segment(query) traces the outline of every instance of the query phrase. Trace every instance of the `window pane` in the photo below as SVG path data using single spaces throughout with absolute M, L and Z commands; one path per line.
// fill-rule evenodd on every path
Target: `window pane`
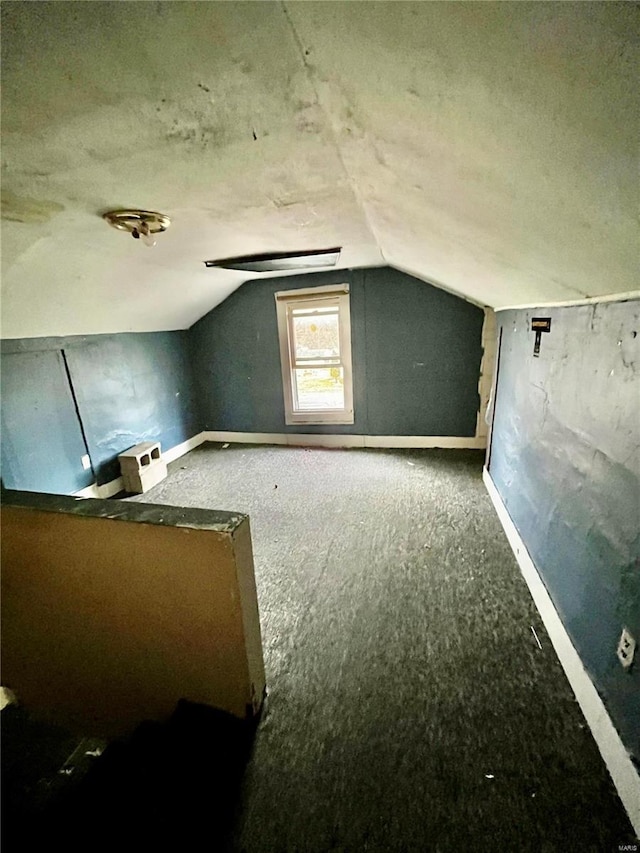
M 337 305 L 333 304 L 322 306 L 316 306 L 309 308 L 304 308 L 294 307 L 292 310 L 296 316 L 301 315 L 320 314 L 335 313 L 338 309 Z
M 344 375 L 342 367 L 330 367 L 332 368 L 297 369 L 293 372 L 297 390 L 298 411 L 305 411 L 323 409 L 344 409 Z
M 338 308 L 327 311 L 308 313 L 299 313 L 294 310 L 292 316 L 294 335 L 295 358 L 312 358 L 335 357 L 339 356 L 339 331 Z

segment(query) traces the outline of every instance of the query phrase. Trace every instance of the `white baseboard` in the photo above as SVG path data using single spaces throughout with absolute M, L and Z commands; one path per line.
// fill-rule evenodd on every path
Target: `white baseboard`
M 123 478 L 119 477 L 105 484 L 99 485 L 95 483 L 73 494 L 79 498 L 92 498 L 107 499 L 124 490 Z M 169 463 L 174 461 L 196 447 L 205 441 L 204 437 L 205 433 L 201 432 L 191 438 L 163 452 L 162 457 L 165 462 Z
M 486 437 L 390 436 L 377 436 L 345 434 L 259 433 L 220 431 L 204 431 L 204 441 L 238 443 L 266 444 L 296 446 L 341 447 L 346 448 L 362 447 L 393 448 L 425 448 L 486 449 Z
M 109 498 L 118 493 L 124 489 L 124 480 L 120 477 L 105 484 L 99 485 L 95 483 L 73 494 L 76 498 L 93 498 L 104 499 Z
M 201 432 L 191 438 L 163 452 L 162 455 L 163 460 L 168 464 L 174 461 L 197 447 L 205 441 L 204 434 L 205 433 Z
M 558 657 L 610 774 L 636 834 L 640 837 L 640 777 L 621 739 L 564 626 L 549 594 L 503 502 L 486 467 L 483 472 L 483 480 L 527 585 L 545 626 Z

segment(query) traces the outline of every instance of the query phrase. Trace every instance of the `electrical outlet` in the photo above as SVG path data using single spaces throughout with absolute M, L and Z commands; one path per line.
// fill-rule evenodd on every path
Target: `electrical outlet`
M 628 669 L 630 668 L 633 662 L 636 646 L 636 642 L 635 640 L 626 628 L 623 628 L 617 649 L 617 656 L 623 668 Z
M 82 466 L 84 470 L 89 470 L 91 467 L 91 463 L 90 458 L 88 454 L 86 454 L 82 456 L 81 460 Z

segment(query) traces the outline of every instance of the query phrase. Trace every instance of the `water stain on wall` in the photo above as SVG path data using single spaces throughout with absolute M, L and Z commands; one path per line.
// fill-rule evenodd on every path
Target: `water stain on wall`
M 47 222 L 55 215 L 64 210 L 64 206 L 57 202 L 46 199 L 35 199 L 25 196 L 19 196 L 8 190 L 2 192 L 1 215 L 2 219 L 29 224 L 38 224 Z

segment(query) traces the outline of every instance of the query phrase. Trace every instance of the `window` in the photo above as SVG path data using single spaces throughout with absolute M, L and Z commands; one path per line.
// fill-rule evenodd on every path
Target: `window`
M 349 285 L 343 285 L 279 292 L 275 294 L 276 300 L 285 404 L 285 419 L 287 424 L 350 424 L 354 423 L 352 380 L 349 298 Z

